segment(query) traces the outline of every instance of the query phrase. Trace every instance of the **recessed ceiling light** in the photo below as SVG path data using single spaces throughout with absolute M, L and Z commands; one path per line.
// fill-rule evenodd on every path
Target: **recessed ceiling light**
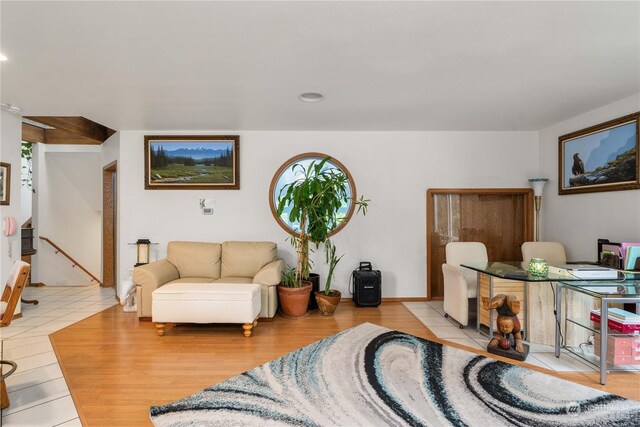
M 0 52 L 0 61 L 7 61 L 8 58 L 2 54 Z
M 302 101 L 307 102 L 318 102 L 324 99 L 324 97 L 322 94 L 313 92 L 307 92 L 299 95 L 299 99 Z

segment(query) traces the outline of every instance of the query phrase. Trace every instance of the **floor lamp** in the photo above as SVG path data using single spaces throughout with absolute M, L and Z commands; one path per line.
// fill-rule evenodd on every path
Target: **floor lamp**
M 544 186 L 549 180 L 546 178 L 533 178 L 528 180 L 534 191 L 535 215 L 535 242 L 539 241 L 539 223 L 540 211 L 541 205 L 542 193 Z

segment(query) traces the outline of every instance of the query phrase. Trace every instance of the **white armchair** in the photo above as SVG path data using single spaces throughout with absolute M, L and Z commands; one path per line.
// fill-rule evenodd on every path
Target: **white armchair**
M 476 305 L 469 301 L 476 299 L 478 290 L 477 279 L 477 272 L 466 268 L 460 267 L 461 264 L 469 262 L 487 262 L 488 258 L 486 248 L 484 244 L 479 242 L 451 242 L 446 245 L 446 263 L 442 265 L 442 269 L 444 277 L 444 304 L 445 318 L 450 316 L 460 324 L 460 328 L 463 328 L 469 324 L 470 312 L 475 312 L 475 310 L 470 310 L 470 307 L 475 308 Z
M 524 264 L 527 265 L 532 258 L 545 258 L 549 264 L 565 264 L 567 259 L 564 247 L 560 242 L 524 242 L 521 247 L 522 255 Z

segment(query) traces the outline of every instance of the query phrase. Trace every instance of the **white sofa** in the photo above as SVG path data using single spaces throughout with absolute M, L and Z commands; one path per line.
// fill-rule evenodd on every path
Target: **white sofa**
M 138 317 L 144 320 L 152 320 L 152 292 L 165 284 L 221 283 L 232 284 L 260 284 L 261 303 L 259 318 L 271 318 L 275 315 L 277 307 L 277 293 L 276 286 L 280 283 L 284 264 L 282 259 L 277 258 L 277 244 L 270 242 L 247 242 L 231 241 L 222 243 L 190 242 L 172 241 L 167 245 L 167 258 L 134 269 L 132 279 L 136 289 L 136 298 Z

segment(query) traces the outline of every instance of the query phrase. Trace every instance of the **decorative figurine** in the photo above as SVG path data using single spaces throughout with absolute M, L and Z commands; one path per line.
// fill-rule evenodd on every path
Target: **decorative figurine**
M 497 319 L 497 329 L 494 334 L 487 347 L 488 352 L 519 360 L 525 360 L 529 351 L 529 346 L 522 343 L 521 326 L 520 321 L 517 315 L 520 310 L 520 303 L 515 296 L 502 294 L 494 296 L 490 301 L 487 297 L 482 297 L 483 308 L 487 310 L 496 309 L 498 314 Z

